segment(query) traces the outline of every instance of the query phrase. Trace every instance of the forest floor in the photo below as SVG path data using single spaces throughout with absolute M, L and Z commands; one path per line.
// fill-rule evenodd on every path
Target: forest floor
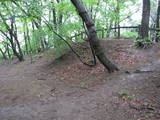
M 87 67 L 80 63 L 78 59 L 71 53 L 69 53 L 59 60 L 53 60 L 53 56 L 50 52 L 44 55 L 40 55 L 35 58 L 33 63 L 31 64 L 29 59 L 21 63 L 12 62 L 8 64 L 0 64 L 0 120 L 160 120 L 160 48 L 160 44 L 157 44 L 150 48 L 146 49 L 139 49 L 131 46 L 133 39 L 112 39 L 110 40 L 103 40 L 101 42 L 106 54 L 121 70 L 117 72 L 110 74 L 99 64 L 96 67 L 92 68 Z

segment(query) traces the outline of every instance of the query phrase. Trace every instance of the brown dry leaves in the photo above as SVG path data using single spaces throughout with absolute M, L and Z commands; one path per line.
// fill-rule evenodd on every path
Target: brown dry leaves
M 105 71 L 105 69 L 102 65 L 98 64 L 98 65 L 92 68 L 84 65 L 81 63 L 76 63 L 74 64 L 69 65 L 65 68 L 64 66 L 64 69 L 61 71 L 59 71 L 55 74 L 59 74 L 63 80 L 72 80 L 70 81 L 74 80 L 78 78 L 82 79 L 86 79 L 84 78 L 91 75 L 97 75 L 95 74 L 101 73 Z
M 145 61 L 145 58 L 143 57 L 132 55 L 130 55 L 122 51 L 114 53 L 112 59 L 116 61 L 117 63 L 130 65 L 134 64 L 138 62 L 141 62 Z

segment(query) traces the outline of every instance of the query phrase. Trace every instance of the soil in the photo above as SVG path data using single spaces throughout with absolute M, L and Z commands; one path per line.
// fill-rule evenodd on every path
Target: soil
M 42 55 L 38 55 L 33 59 L 33 63 L 31 65 L 29 57 L 25 61 L 20 63 L 13 60 L 5 64 L 0 63 L 0 120 L 160 120 L 160 68 L 159 70 L 160 62 L 160 46 L 158 43 L 147 49 L 140 49 L 132 46 L 133 40 L 131 39 L 103 39 L 101 43 L 107 56 L 120 68 L 120 71 L 110 74 L 106 71 L 104 67 L 100 64 L 93 68 L 88 67 L 84 65 L 70 52 L 65 55 L 60 59 L 54 61 L 54 53 L 47 52 Z

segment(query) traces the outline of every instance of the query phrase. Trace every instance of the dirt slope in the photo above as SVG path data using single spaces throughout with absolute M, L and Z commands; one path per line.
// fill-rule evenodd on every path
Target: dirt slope
M 114 63 L 118 65 L 121 71 L 109 75 L 106 70 L 99 64 L 94 68 L 89 68 L 81 64 L 72 53 L 69 53 L 60 60 L 53 61 L 53 56 L 49 55 L 41 56 L 35 59 L 32 65 L 29 60 L 22 63 L 10 64 L 6 65 L 0 64 L 0 120 L 160 120 L 160 68 L 159 70 L 160 62 L 160 49 L 159 44 L 155 45 L 151 48 L 147 49 L 138 49 L 131 46 L 133 40 L 127 39 L 122 39 L 120 40 L 113 39 L 109 40 L 103 40 L 101 42 L 106 54 Z

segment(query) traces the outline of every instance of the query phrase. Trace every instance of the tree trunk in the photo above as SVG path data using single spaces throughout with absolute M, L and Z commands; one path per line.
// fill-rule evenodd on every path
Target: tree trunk
M 7 53 L 9 58 L 11 58 L 10 49 L 9 48 L 9 44 L 7 42 L 6 47 Z
M 148 38 L 149 34 L 149 26 L 150 12 L 150 0 L 143 0 L 143 11 L 142 15 L 141 28 L 141 33 L 140 37 L 143 39 L 144 39 Z
M 4 59 L 7 60 L 7 56 L 6 55 L 4 51 L 3 53 L 3 51 L 0 47 L 0 51 Z
M 120 33 L 121 35 L 120 31 L 121 33 L 120 29 L 121 31 L 120 26 L 120 6 L 119 2 L 121 1 L 117 0 L 117 6 L 116 10 L 117 14 L 117 22 L 118 32 L 118 36 L 117 36 L 119 40 L 120 38 Z
M 16 43 L 18 47 L 18 54 L 19 56 L 18 57 L 19 61 L 24 61 L 24 58 L 21 46 L 20 45 L 20 41 L 19 43 L 17 32 L 17 28 L 15 20 L 15 19 L 14 17 L 11 21 L 12 30 L 12 34 L 14 38 L 14 40 Z
M 28 44 L 26 32 L 26 22 L 23 27 L 24 31 L 24 35 L 25 47 L 26 53 L 28 56 L 29 51 L 28 48 Z
M 160 22 L 159 24 L 160 18 L 160 0 L 158 0 L 158 5 L 157 12 L 156 25 L 156 29 L 160 29 L 158 28 L 160 28 Z M 160 38 L 159 33 L 159 31 L 157 30 L 156 35 L 156 42 L 158 42 Z
M 71 0 L 71 1 L 76 8 L 80 16 L 84 22 L 87 28 L 89 34 L 89 38 L 91 43 L 91 46 L 92 44 L 96 55 L 99 60 L 105 67 L 109 72 L 113 72 L 118 70 L 118 68 L 113 64 L 112 63 L 110 60 L 108 60 L 103 51 L 100 45 L 100 44 L 99 40 L 100 41 L 97 35 L 95 28 L 95 26 L 91 18 L 87 12 L 83 4 L 78 0 Z
M 58 21 L 57 19 L 59 25 L 62 25 L 63 21 L 63 14 L 61 12 L 58 17 Z M 57 3 L 60 4 L 61 0 L 57 0 Z M 60 11 L 59 10 L 59 12 L 60 12 Z
M 55 6 L 53 6 L 52 15 L 53 13 L 53 20 L 55 31 L 57 31 L 57 19 Z

